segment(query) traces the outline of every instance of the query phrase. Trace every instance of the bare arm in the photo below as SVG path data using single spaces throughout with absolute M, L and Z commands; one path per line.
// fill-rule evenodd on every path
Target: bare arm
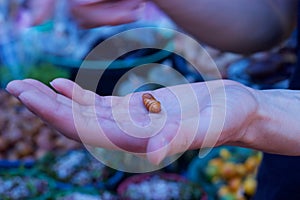
M 231 51 L 241 53 L 250 53 L 270 48 L 277 44 L 287 37 L 295 25 L 297 9 L 297 0 L 199 0 L 151 0 L 155 3 L 175 21 L 178 25 L 201 41 L 222 50 Z M 108 0 L 102 0 L 80 1 L 72 0 L 70 5 L 73 15 L 80 25 L 86 28 L 90 28 L 105 25 L 113 25 L 131 22 L 137 19 L 139 7 L 144 0 L 120 0 L 116 1 Z M 42 10 L 49 7 L 47 3 L 40 4 L 33 0 L 33 11 Z M 33 12 L 36 16 L 34 24 L 40 22 L 46 15 L 41 12 Z M 41 8 L 37 9 L 35 5 L 40 5 Z M 53 0 L 47 0 L 49 2 L 56 2 Z
M 264 151 L 270 153 L 299 156 L 300 154 L 300 114 L 300 91 L 280 90 L 273 90 L 257 91 L 255 90 L 256 95 L 255 95 L 258 102 L 258 108 L 252 121 L 246 130 L 242 135 L 240 140 L 235 145 L 248 147 Z
M 152 0 L 161 8 L 180 26 L 185 30 L 195 36 L 197 39 L 217 48 L 224 50 L 242 53 L 249 53 L 267 49 L 277 44 L 289 35 L 295 24 L 297 9 L 297 0 L 208 0 Z
M 35 80 L 13 81 L 8 85 L 7 90 L 18 98 L 31 110 L 66 136 L 90 145 L 111 149 L 126 150 L 135 153 L 146 153 L 149 160 L 154 163 L 160 163 L 166 156 L 175 154 L 190 149 L 198 149 L 202 147 L 211 147 L 223 145 L 231 145 L 242 146 L 260 150 L 271 153 L 300 156 L 300 125 L 299 121 L 300 105 L 300 91 L 279 90 L 261 91 L 251 89 L 233 81 L 221 80 L 204 83 L 185 84 L 150 92 L 161 102 L 163 110 L 161 114 L 151 116 L 151 120 L 149 122 L 149 114 L 143 106 L 140 93 L 135 93 L 131 96 L 121 97 L 100 97 L 89 91 L 82 89 L 72 82 L 64 79 L 58 79 L 53 82 L 53 86 L 60 94 L 56 93 Z M 128 109 L 132 111 L 128 118 Z

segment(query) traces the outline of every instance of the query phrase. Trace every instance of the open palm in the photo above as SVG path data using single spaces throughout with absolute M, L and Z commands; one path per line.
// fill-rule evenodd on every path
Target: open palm
M 245 132 L 251 120 L 251 115 L 256 109 L 256 103 L 250 90 L 232 81 L 213 81 L 206 83 L 187 84 L 159 89 L 151 92 L 161 103 L 163 110 L 159 113 L 149 113 L 144 106 L 142 100 L 142 93 L 135 93 L 122 97 L 111 96 L 103 97 L 82 88 L 73 82 L 65 79 L 57 79 L 51 82 L 57 93 L 40 82 L 31 79 L 12 81 L 7 87 L 8 91 L 19 99 L 33 112 L 67 137 L 77 140 L 89 145 L 110 149 L 126 151 L 134 153 L 147 153 L 148 159 L 154 163 L 158 163 L 168 155 L 172 155 L 190 149 L 219 145 L 238 142 Z

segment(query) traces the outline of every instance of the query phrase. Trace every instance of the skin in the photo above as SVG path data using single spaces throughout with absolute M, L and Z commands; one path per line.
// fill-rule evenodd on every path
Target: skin
M 177 0 L 152 0 L 159 6 L 180 26 L 186 31 L 190 33 L 199 40 L 217 48 L 223 50 L 247 54 L 271 48 L 288 36 L 295 25 L 297 16 L 297 0 L 229 0 L 189 0 L 185 1 Z
M 226 145 L 237 145 L 262 150 L 266 152 L 290 155 L 300 155 L 300 137 L 295 130 L 300 130 L 300 126 L 297 119 L 297 115 L 300 111 L 300 106 L 291 106 L 300 103 L 300 92 L 279 90 L 261 91 L 253 90 L 233 81 L 221 80 L 204 83 L 198 83 L 190 84 L 196 92 L 197 102 L 186 100 L 180 105 L 174 102 L 172 94 L 167 88 L 156 90 L 151 92 L 156 98 L 160 100 L 167 115 L 167 123 L 153 136 L 151 131 L 142 138 L 137 137 L 139 130 L 134 129 L 131 123 L 124 122 L 123 117 L 116 119 L 111 115 L 112 106 L 116 106 L 119 114 L 126 113 L 128 98 L 130 98 L 130 105 L 134 107 L 132 114 L 135 122 L 143 127 L 149 124 L 149 115 L 142 102 L 140 92 L 124 97 L 102 97 L 81 88 L 71 81 L 64 79 L 57 79 L 51 82 L 57 93 L 36 80 L 27 79 L 14 81 L 8 84 L 7 90 L 19 99 L 33 112 L 69 138 L 84 142 L 90 145 L 113 149 L 124 150 L 136 153 L 146 153 L 150 161 L 158 165 L 165 156 L 191 149 L 196 149 L 202 146 L 204 137 L 208 135 L 218 136 L 215 144 L 208 144 L 213 146 Z M 214 108 L 226 111 L 225 122 L 221 132 L 215 132 L 207 129 Z M 195 135 L 192 136 L 188 134 L 194 131 L 189 122 L 196 118 L 200 122 Z M 171 87 L 171 89 L 184 93 L 190 88 L 189 84 Z M 224 98 L 219 98 L 223 83 L 225 88 L 226 98 L 224 105 Z M 215 116 L 210 123 L 219 123 L 221 119 Z M 198 104 L 200 113 L 191 112 Z M 206 84 L 210 84 L 213 89 L 209 94 Z M 217 99 L 213 102 L 209 99 L 210 94 Z M 122 131 L 118 126 L 122 126 L 127 132 Z M 159 121 L 161 116 L 159 114 L 155 120 Z M 91 112 L 95 105 L 96 113 Z M 74 120 L 74 115 L 77 115 L 77 120 Z M 75 87 L 77 92 L 72 92 Z M 87 133 L 89 134 L 80 134 L 79 132 Z M 179 128 L 183 129 L 178 133 Z M 99 123 L 102 128 L 98 128 Z
M 100 26 L 109 25 L 117 25 L 132 22 L 137 20 L 140 12 L 140 8 L 142 5 L 143 0 L 115 0 L 111 1 L 99 0 L 69 0 L 68 2 L 73 19 L 77 21 L 78 25 L 82 28 L 92 28 Z M 20 24 L 25 27 L 38 25 L 42 23 L 53 16 L 54 11 L 57 0 L 29 0 L 26 8 L 20 14 L 22 17 Z M 113 15 L 110 13 L 114 13 Z
M 232 0 L 229 2 L 226 0 L 188 0 L 184 1 L 180 0 L 151 0 L 155 3 L 178 25 L 188 32 L 200 41 L 222 50 L 246 54 L 264 50 L 271 48 L 287 37 L 295 26 L 297 13 L 297 0 Z M 141 7 L 142 0 L 127 0 L 123 1 L 107 0 L 93 0 L 91 4 L 90 1 L 78 3 L 77 1 L 73 0 L 72 8 L 73 14 L 81 26 L 87 28 L 110 24 L 113 25 L 131 21 L 138 18 L 138 12 L 133 12 L 135 8 Z M 132 14 L 128 16 L 128 11 Z M 109 14 L 114 12 L 114 15 Z M 122 1 L 124 5 L 120 4 Z
M 98 1 L 91 1 L 85 2 L 73 0 L 74 1 L 70 1 L 70 6 L 72 14 L 79 25 L 83 28 L 92 28 L 105 25 L 117 25 L 132 22 L 138 20 L 139 11 L 142 4 L 143 0 L 128 0 Z
M 35 80 L 28 79 L 12 81 L 7 87 L 7 91 L 21 100 L 21 102 L 42 119 L 68 137 L 92 145 L 111 149 L 115 149 L 137 153 L 146 153 L 147 158 L 153 163 L 158 164 L 167 156 L 190 149 L 194 149 L 224 145 L 234 145 L 252 148 L 271 153 L 300 156 L 300 126 L 298 117 L 300 112 L 300 91 L 279 90 L 257 91 L 233 81 L 222 80 L 181 85 L 150 91 L 161 103 L 163 107 L 163 113 L 156 115 L 149 115 L 142 102 L 140 93 L 136 93 L 123 97 L 102 97 L 81 88 L 73 82 L 65 79 L 56 79 L 51 83 L 55 91 Z M 224 50 L 229 50 L 244 53 L 248 53 L 268 48 L 285 38 L 290 32 L 294 24 L 295 6 L 296 1 L 292 0 L 251 0 L 235 1 L 232 5 L 225 1 L 204 1 L 156 0 L 154 1 L 180 25 L 200 40 Z M 71 7 L 74 17 L 78 19 L 79 24 L 88 27 L 93 27 L 103 25 L 124 23 L 135 20 L 137 10 L 141 4 L 139 0 L 110 1 L 78 1 L 72 0 Z M 195 98 L 183 95 L 192 88 Z M 174 95 L 171 91 L 175 91 L 179 98 L 175 99 Z M 113 15 L 107 14 L 108 10 L 112 13 L 122 11 Z M 231 23 L 238 18 L 241 23 Z M 216 4 L 221 8 L 216 10 Z M 211 90 L 206 89 L 209 84 Z M 166 122 L 162 127 L 161 122 Z M 222 95 L 224 91 L 226 98 Z
M 184 1 L 180 0 L 151 0 L 156 4 L 175 22 L 186 31 L 202 42 L 221 50 L 247 54 L 268 49 L 281 42 L 288 36 L 295 26 L 297 13 L 297 0 L 232 0 L 229 2 L 226 0 L 188 0 Z M 69 0 L 70 10 L 74 19 L 83 28 L 90 28 L 107 25 L 115 25 L 127 23 L 138 20 L 145 0 Z M 34 25 L 40 23 L 51 14 L 56 0 L 47 0 L 45 1 L 31 0 L 32 20 Z
M 53 12 L 55 0 L 46 0 L 42 1 L 34 0 L 29 0 L 31 1 L 27 1 L 26 6 L 19 14 L 20 15 L 18 21 L 19 19 L 19 26 L 26 28 L 26 27 L 38 25 L 42 23 L 53 15 Z

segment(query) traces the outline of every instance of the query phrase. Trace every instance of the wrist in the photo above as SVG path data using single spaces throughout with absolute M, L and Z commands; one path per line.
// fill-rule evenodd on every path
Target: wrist
M 252 96 L 256 105 L 255 106 L 255 107 L 248 117 L 248 121 L 245 121 L 244 125 L 241 130 L 240 132 L 239 130 L 233 139 L 232 138 L 233 144 L 237 144 L 238 146 L 249 147 L 251 148 L 252 145 L 255 144 L 257 138 L 257 134 L 258 134 L 264 129 L 263 124 L 267 122 L 267 117 L 265 109 L 266 109 L 265 104 L 265 95 L 261 91 L 252 89 L 248 88 L 250 89 L 248 89 Z
M 299 120 L 300 106 L 298 106 L 300 101 L 300 95 L 299 91 L 279 90 L 266 90 L 256 91 L 255 91 L 254 95 L 257 102 L 257 108 L 251 121 L 239 139 L 235 144 L 236 145 L 242 146 L 274 154 L 293 155 L 299 155 L 300 149 L 300 141 L 298 136 L 300 129 Z
M 227 112 L 226 120 L 227 118 L 227 125 L 225 121 L 225 129 L 222 134 L 217 145 L 232 145 L 237 146 L 248 147 L 255 142 L 256 135 L 258 132 L 257 130 L 261 129 L 262 123 L 265 119 L 265 114 L 263 102 L 264 102 L 264 95 L 261 91 L 250 88 L 240 84 L 237 85 L 234 85 L 234 87 L 237 87 L 240 92 L 243 91 L 240 95 L 236 97 L 236 106 L 232 108 L 231 106 Z

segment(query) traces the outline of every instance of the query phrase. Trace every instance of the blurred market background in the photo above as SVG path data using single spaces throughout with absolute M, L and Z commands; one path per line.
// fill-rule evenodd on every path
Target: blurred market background
M 262 157 L 262 153 L 248 149 L 233 147 L 222 147 L 213 149 L 205 158 L 198 158 L 198 151 L 190 151 L 183 154 L 178 160 L 166 167 L 154 173 L 148 174 L 131 174 L 118 171 L 105 166 L 91 156 L 82 145 L 64 137 L 41 121 L 4 90 L 7 83 L 11 80 L 29 78 L 37 79 L 47 84 L 56 77 L 65 77 L 73 80 L 83 59 L 98 43 L 120 32 L 140 27 L 160 27 L 181 30 L 152 4 L 146 4 L 147 11 L 138 22 L 113 27 L 108 26 L 85 30 L 80 29 L 66 11 L 66 0 L 57 1 L 53 18 L 43 24 L 29 28 L 22 28 L 18 23 L 18 14 L 22 9 L 22 1 L 0 0 L 0 89 L 0 147 L 0 199 L 78 199 L 82 200 L 111 199 L 193 199 L 248 200 L 255 193 L 256 185 L 256 173 Z M 133 61 L 151 57 L 150 62 L 163 64 L 170 67 L 155 66 L 150 68 L 146 76 L 132 72 L 122 80 L 114 94 L 119 95 L 126 95 L 144 82 L 163 82 L 169 85 L 175 85 L 181 83 L 182 76 L 169 76 L 170 69 L 175 69 L 190 82 L 194 82 L 219 78 L 210 67 L 210 62 L 202 49 L 181 38 L 172 38 L 171 42 L 188 60 L 192 60 L 201 70 L 201 75 L 182 57 L 162 50 L 146 49 L 131 52 L 119 58 L 118 67 L 112 69 L 105 75 L 97 92 L 102 95 L 110 95 L 120 77 L 130 69 L 136 66 Z M 235 80 L 257 89 L 286 88 L 297 58 L 295 53 L 297 40 L 295 31 L 288 40 L 281 45 L 269 51 L 246 56 L 217 50 L 203 44 L 206 50 L 215 62 L 223 78 Z M 137 43 L 145 40 L 145 36 L 137 36 L 130 39 Z M 155 89 L 158 85 L 149 85 L 141 89 Z M 155 40 L 156 36 L 148 35 L 148 41 Z M 137 64 L 146 64 L 149 60 L 142 61 Z

